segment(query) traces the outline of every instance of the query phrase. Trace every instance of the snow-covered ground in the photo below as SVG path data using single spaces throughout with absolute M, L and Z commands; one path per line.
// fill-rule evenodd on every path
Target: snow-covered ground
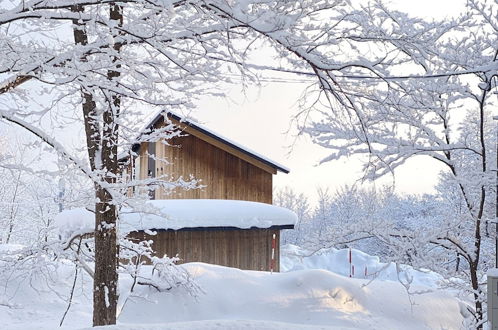
M 354 267 L 354 272 L 353 277 L 363 279 L 372 279 L 384 281 L 395 281 L 405 284 L 403 285 L 425 286 L 436 289 L 438 288 L 438 283 L 443 280 L 442 276 L 436 273 L 429 271 L 416 270 L 409 266 L 405 265 L 397 265 L 394 263 L 384 263 L 380 261 L 379 257 L 369 255 L 358 250 L 351 249 L 351 264 L 349 263 L 350 255 L 350 249 L 344 249 L 339 250 L 331 248 L 317 251 L 309 251 L 294 245 L 289 244 L 281 247 L 281 271 L 286 272 L 307 269 L 324 269 L 345 276 L 349 276 L 353 271 L 349 269 Z
M 304 269 L 283 273 L 275 273 L 248 271 L 200 263 L 191 263 L 184 266 L 204 291 L 195 297 L 189 295 L 182 289 L 175 289 L 163 294 L 142 286 L 137 292 L 145 298 L 130 298 L 126 303 L 119 317 L 119 325 L 108 328 L 121 330 L 142 329 L 344 329 L 459 329 L 462 322 L 458 301 L 446 292 L 436 291 L 425 294 L 408 296 L 405 289 L 399 282 L 390 280 L 390 275 L 373 281 L 345 276 L 325 270 L 313 269 Z M 0 293 L 0 320 L 3 329 L 56 329 L 67 305 L 60 296 L 67 299 L 72 283 L 74 266 L 69 263 L 60 263 L 59 267 L 50 272 L 50 286 L 46 286 L 47 277 L 36 277 L 30 282 L 21 282 L 16 278 L 11 279 L 9 289 Z M 85 275 L 78 280 L 73 304 L 64 323 L 64 327 L 79 329 L 91 327 L 91 280 Z M 292 250 L 294 255 L 282 258 L 284 268 L 292 264 L 292 268 L 306 268 L 318 263 L 316 259 L 303 257 L 300 265 L 296 252 L 302 253 L 294 247 L 287 247 L 284 251 Z M 120 290 L 125 293 L 130 281 L 123 280 Z M 329 251 L 336 255 L 338 263 L 342 258 L 341 251 Z M 334 269 L 334 261 L 327 260 L 323 265 Z M 343 272 L 342 266 L 337 263 L 337 273 Z M 359 252 L 354 252 L 353 259 L 359 259 Z

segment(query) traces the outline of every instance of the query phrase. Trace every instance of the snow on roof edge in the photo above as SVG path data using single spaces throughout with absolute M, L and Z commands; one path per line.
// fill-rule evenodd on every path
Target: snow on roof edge
M 231 147 L 242 151 L 254 158 L 255 158 L 268 165 L 286 174 L 290 172 L 289 168 L 277 162 L 272 160 L 267 157 L 252 150 L 226 137 L 203 125 L 193 121 L 186 117 L 178 114 L 172 111 L 167 111 L 161 110 L 154 116 L 145 127 L 139 131 L 142 132 L 150 128 L 162 118 L 164 117 L 164 114 L 173 116 L 171 117 L 176 120 L 190 127 L 215 138 L 221 142 L 230 146 Z
M 125 232 L 149 230 L 178 230 L 190 228 L 238 228 L 242 229 L 259 228 L 268 228 L 282 226 L 292 226 L 299 220 L 295 213 L 285 208 L 263 203 L 247 201 L 233 200 L 199 199 L 173 199 L 171 200 L 154 200 L 148 201 L 140 208 L 124 210 L 120 216 L 120 230 Z
M 235 149 L 239 149 L 253 156 L 258 159 L 263 161 L 264 163 L 268 163 L 275 167 L 282 172 L 287 173 L 291 172 L 289 168 L 277 162 L 272 160 L 265 156 L 256 152 L 255 151 L 240 144 L 208 128 L 203 125 L 198 123 L 194 123 L 184 119 L 184 122 L 188 125 L 194 128 L 199 128 L 209 133 L 230 146 L 235 147 Z M 169 113 L 180 118 L 181 120 L 181 117 L 175 114 L 170 111 Z

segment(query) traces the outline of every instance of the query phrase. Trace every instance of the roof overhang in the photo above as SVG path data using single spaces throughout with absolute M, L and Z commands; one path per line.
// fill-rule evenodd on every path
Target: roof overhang
M 297 215 L 289 209 L 269 204 L 258 202 L 235 200 L 201 199 L 172 199 L 168 200 L 151 200 L 139 205 L 133 209 L 123 209 L 120 215 L 120 231 L 129 232 L 153 230 L 210 230 L 249 229 L 266 229 L 270 228 L 277 229 L 292 229 L 298 220 Z
M 190 227 L 175 229 L 154 229 L 156 228 L 149 229 L 146 231 L 166 232 L 189 231 L 221 231 L 244 230 L 255 230 L 260 229 L 260 230 L 264 229 L 275 230 L 294 229 L 296 227 L 291 224 L 289 225 L 279 225 L 273 226 L 266 228 L 253 227 L 247 228 L 241 228 L 230 226 L 208 227 Z M 143 232 L 146 230 L 136 230 L 139 232 Z
M 165 116 L 185 132 L 221 149 L 239 158 L 272 174 L 277 174 L 278 171 L 287 174 L 290 170 L 286 167 L 238 144 L 201 125 L 172 112 L 160 112 L 150 121 L 142 131 L 143 132 L 149 131 L 155 128 L 155 126 L 163 121 Z

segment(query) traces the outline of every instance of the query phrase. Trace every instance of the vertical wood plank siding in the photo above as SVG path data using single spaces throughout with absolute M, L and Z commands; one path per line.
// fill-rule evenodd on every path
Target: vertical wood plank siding
M 252 201 L 272 204 L 272 173 L 263 166 L 259 167 L 252 163 L 224 150 L 222 145 L 216 146 L 194 135 L 187 135 L 168 140 L 167 144 L 162 141 L 155 142 L 155 174 L 159 177 L 164 176 L 166 180 L 175 180 L 181 177 L 185 180 L 198 179 L 204 187 L 187 191 L 180 188 L 169 191 L 158 189 L 155 193 L 155 199 L 226 199 Z M 157 256 L 167 255 L 174 256 L 178 254 L 182 263 L 197 261 L 250 270 L 270 270 L 271 247 L 272 235 L 276 233 L 277 241 L 275 255 L 275 271 L 279 271 L 279 230 L 272 229 L 211 230 L 198 230 L 160 231 L 153 236 L 140 232 L 130 233 L 128 237 L 137 240 L 152 240 L 154 250 Z M 148 162 L 147 158 L 149 145 L 143 142 L 140 149 L 140 179 L 147 178 Z
M 174 180 L 181 177 L 185 180 L 190 180 L 191 177 L 198 179 L 203 187 L 198 189 L 186 190 L 179 188 L 169 191 L 158 189 L 155 195 L 156 199 L 225 199 L 254 201 L 272 204 L 272 174 L 194 136 L 189 135 L 168 140 L 170 146 L 162 143 L 156 143 L 156 156 L 162 160 L 156 160 L 156 175 L 170 177 Z M 141 167 L 141 178 L 147 177 L 145 167 Z M 147 147 L 143 147 L 140 154 L 145 156 Z M 147 164 L 144 159 L 143 165 Z
M 269 229 L 211 230 L 199 230 L 191 231 L 187 230 L 171 231 L 161 231 L 154 235 L 150 235 L 143 232 L 133 232 L 128 235 L 129 239 L 140 241 L 143 240 L 151 240 L 154 242 L 152 246 L 157 256 L 167 255 L 171 257 L 177 255 L 181 259 L 179 263 L 192 262 L 202 262 L 249 270 L 270 271 L 271 255 L 271 245 L 272 235 L 276 234 L 277 241 L 275 255 L 275 267 L 274 271 L 279 271 L 279 242 L 280 236 L 279 230 Z

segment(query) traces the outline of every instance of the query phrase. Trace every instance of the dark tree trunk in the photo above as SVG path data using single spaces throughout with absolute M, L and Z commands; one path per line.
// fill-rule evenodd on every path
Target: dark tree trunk
M 117 210 L 109 191 L 98 187 L 97 194 L 95 240 L 95 265 L 93 326 L 116 324 L 116 318 L 118 295 L 117 289 L 118 279 L 117 269 L 118 265 L 118 250 L 116 230 L 117 218 Z M 117 120 L 119 116 L 121 101 L 119 95 L 106 91 L 105 96 L 108 106 L 103 113 L 103 133 L 101 147 L 101 157 L 103 169 L 106 173 L 105 181 L 110 184 L 115 183 L 118 175 L 118 144 L 119 128 Z M 122 7 L 111 2 L 110 9 L 110 19 L 116 22 L 115 26 L 122 26 L 123 20 Z M 114 56 L 113 60 L 116 70 L 109 70 L 107 76 L 111 82 L 120 77 L 120 68 L 119 59 Z M 120 51 L 122 44 L 116 41 L 113 47 L 117 54 Z
M 482 292 L 478 282 L 478 271 L 477 264 L 474 262 L 470 264 L 470 272 L 472 288 L 474 292 L 475 312 L 475 318 L 478 325 L 476 329 L 481 330 L 483 327 L 483 321 L 482 296 Z
M 117 283 L 118 279 L 117 272 L 118 263 L 116 226 L 117 222 L 117 210 L 111 195 L 108 190 L 100 186 L 96 187 L 97 200 L 96 207 L 95 240 L 95 263 L 94 296 L 93 325 L 96 326 L 116 324 L 116 311 L 118 295 L 117 292 Z M 118 172 L 117 149 L 118 126 L 115 123 L 116 115 L 111 107 L 103 112 L 104 127 L 100 153 L 103 169 L 107 174 L 104 179 L 107 183 L 112 184 L 116 182 L 116 176 Z
M 117 270 L 118 264 L 118 252 L 116 226 L 117 218 L 117 210 L 110 192 L 99 183 L 95 183 L 96 202 L 95 213 L 95 263 L 93 301 L 93 326 L 110 325 L 116 323 L 116 317 L 118 294 L 117 290 L 118 278 Z M 93 94 L 89 91 L 81 89 L 83 102 L 82 106 L 89 160 L 92 170 L 96 170 L 99 163 L 103 167 L 99 169 L 106 175 L 102 178 L 108 184 L 115 184 L 118 171 L 117 151 L 118 139 L 118 128 L 117 119 L 119 115 L 120 99 L 117 94 L 106 94 L 105 96 L 108 106 L 103 112 L 101 119 L 103 123 L 102 135 L 100 134 L 98 114 L 96 110 L 96 105 Z M 76 44 L 86 45 L 89 41 L 84 24 L 73 20 L 73 33 Z M 111 4 L 110 11 L 110 19 L 116 21 L 118 25 L 122 25 L 123 19 L 121 7 L 115 4 Z M 112 81 L 120 76 L 119 70 L 110 70 L 107 76 Z M 72 11 L 82 13 L 85 9 L 81 6 L 73 6 Z M 118 53 L 122 45 L 116 42 L 114 48 Z M 117 62 L 118 58 L 114 58 L 112 62 Z M 119 63 L 115 67 L 119 69 Z M 87 61 L 83 57 L 82 61 Z
M 96 205 L 95 249 L 95 267 L 93 299 L 93 326 L 116 324 L 116 320 L 117 300 L 118 300 L 117 285 L 118 281 L 117 266 L 118 261 L 117 254 L 116 215 L 116 207 L 112 203 L 112 197 L 107 190 L 99 188 L 96 194 L 99 201 Z

